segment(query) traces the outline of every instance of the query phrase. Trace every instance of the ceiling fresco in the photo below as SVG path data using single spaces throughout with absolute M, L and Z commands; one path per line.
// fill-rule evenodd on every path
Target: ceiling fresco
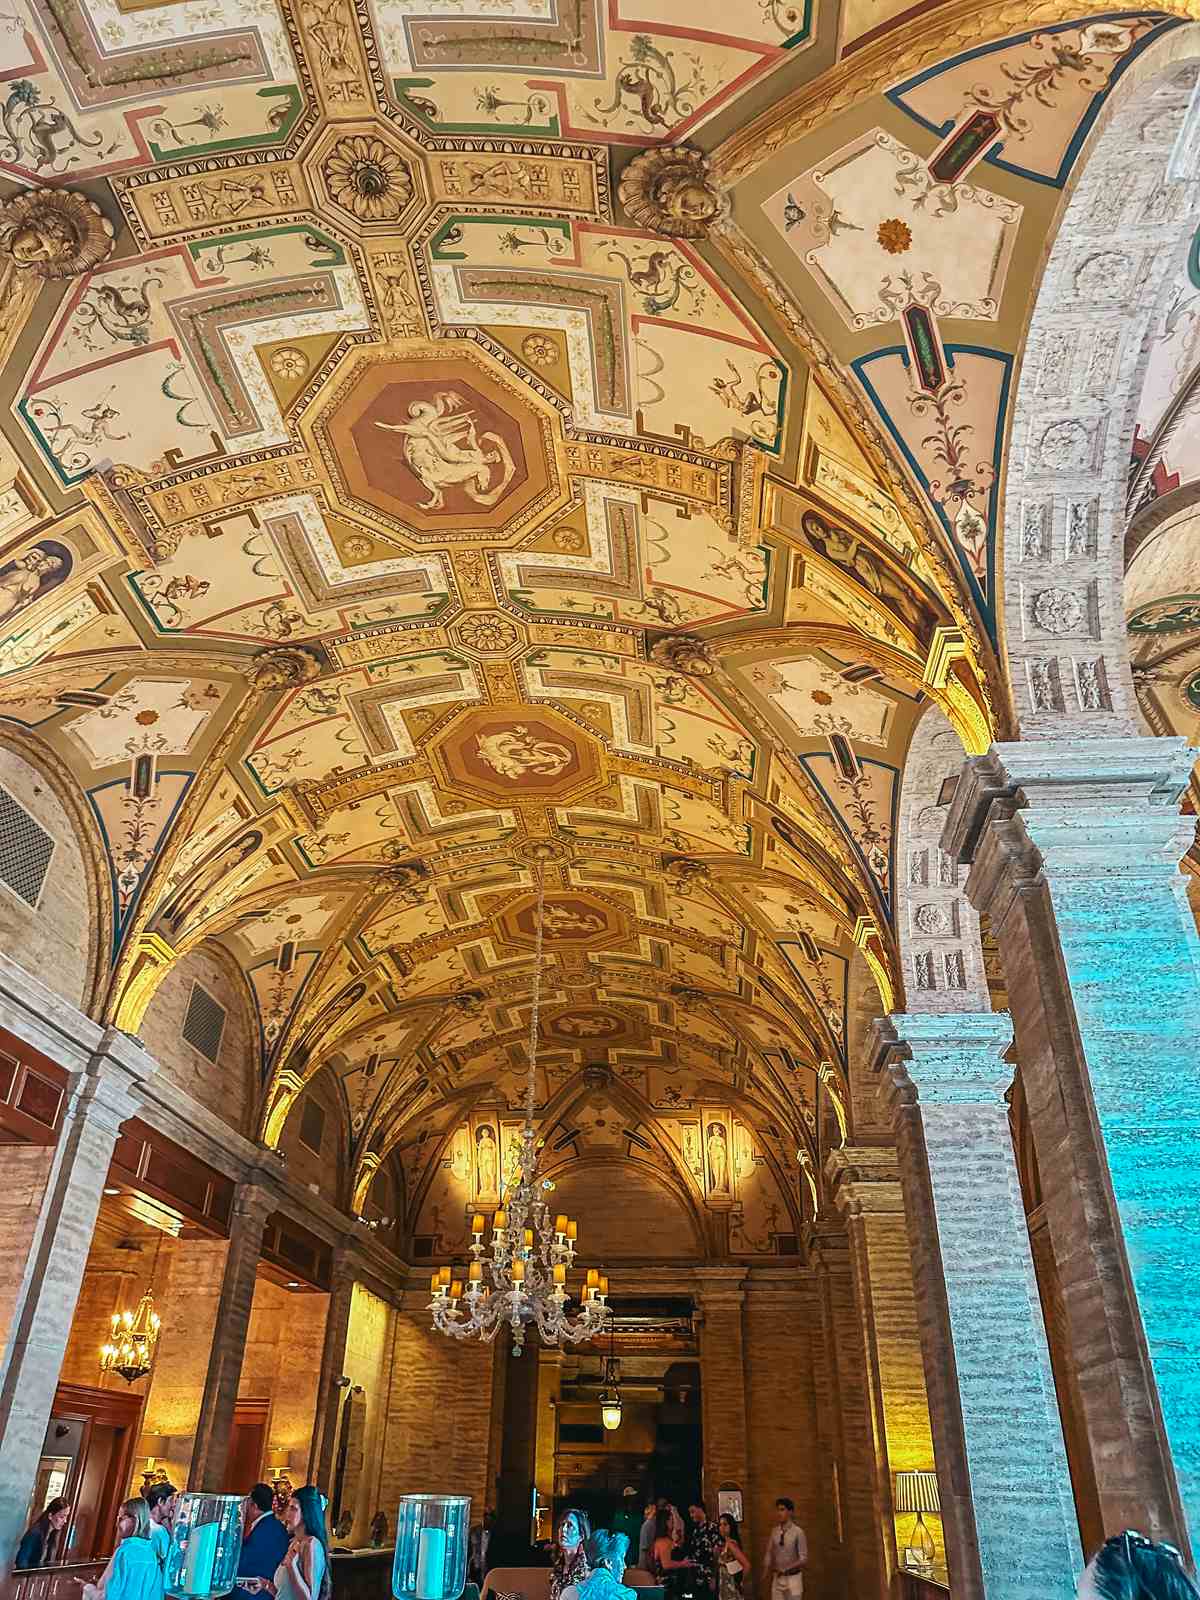
M 545 871 L 548 944 L 538 1110 L 556 1158 L 643 1163 L 669 1182 L 711 1247 L 760 1254 L 814 1210 L 826 1143 L 845 1137 L 851 974 L 865 965 L 882 1011 L 901 1000 L 895 917 L 899 783 L 916 719 L 935 702 L 971 752 L 1009 725 L 995 632 L 1001 453 L 1019 341 L 1046 235 L 1081 143 L 1113 83 L 1177 18 L 1048 3 L 1031 8 L 736 0 L 177 0 L 9 0 L 0 13 L 0 717 L 70 773 L 87 799 L 112 899 L 105 911 L 111 973 L 97 1007 L 133 1032 L 170 967 L 201 946 L 221 945 L 243 972 L 259 1018 L 260 1136 L 274 1146 L 306 1082 L 329 1073 L 347 1109 L 355 1199 L 392 1155 L 402 1170 L 409 1230 L 447 1250 L 479 1188 L 478 1138 L 503 1148 L 525 1078 L 536 872 Z

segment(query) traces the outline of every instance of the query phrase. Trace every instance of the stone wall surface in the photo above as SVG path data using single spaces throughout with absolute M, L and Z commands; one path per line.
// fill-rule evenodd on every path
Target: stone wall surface
M 171 968 L 152 998 L 139 1029 L 139 1036 L 158 1063 L 164 1079 L 177 1084 L 239 1132 L 252 1134 L 255 1053 L 252 1028 L 256 1029 L 245 984 L 235 981 L 226 963 L 202 948 L 182 958 Z M 198 981 L 228 1012 L 216 1063 L 183 1038 L 183 1027 L 193 987 Z
M 0 783 L 56 842 L 38 905 L 34 907 L 0 883 L 0 948 L 46 985 L 74 1005 L 86 1006 L 92 956 L 87 931 L 97 926 L 91 907 L 84 857 L 74 825 L 44 776 L 14 752 L 0 743 Z

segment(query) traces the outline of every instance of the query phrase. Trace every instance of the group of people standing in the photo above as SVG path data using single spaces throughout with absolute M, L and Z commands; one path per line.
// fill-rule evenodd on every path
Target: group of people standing
M 712 1522 L 702 1501 L 690 1503 L 686 1522 L 676 1507 L 663 1498 L 646 1506 L 638 1533 L 637 1566 L 665 1588 L 671 1600 L 738 1600 L 753 1565 L 743 1546 L 738 1521 L 727 1513 Z M 631 1538 L 627 1529 L 637 1516 L 626 1505 L 613 1516 L 614 1529 L 592 1532 L 586 1512 L 573 1508 L 563 1511 L 556 1528 L 549 1600 L 620 1600 L 637 1592 L 622 1585 Z M 781 1499 L 777 1504 L 778 1527 L 768 1547 L 763 1566 L 775 1600 L 800 1600 L 808 1548 L 803 1531 L 794 1520 L 792 1501 Z
M 256 1484 L 243 1501 L 241 1545 L 236 1593 L 243 1600 L 266 1595 L 275 1600 L 330 1600 L 329 1546 L 324 1497 L 312 1484 L 293 1491 L 281 1519 L 275 1514 L 273 1489 L 265 1483 Z M 169 1483 L 157 1483 L 122 1504 L 116 1518 L 116 1546 L 101 1576 L 93 1583 L 84 1583 L 82 1600 L 164 1600 L 178 1491 Z M 28 1529 L 19 1546 L 15 1566 L 19 1569 L 45 1565 L 58 1557 L 57 1544 L 72 1515 L 69 1502 L 53 1500 Z

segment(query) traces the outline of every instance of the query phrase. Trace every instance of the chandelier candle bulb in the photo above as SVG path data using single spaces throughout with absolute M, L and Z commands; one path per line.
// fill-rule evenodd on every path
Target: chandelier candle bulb
M 468 1271 L 468 1280 L 472 1285 L 479 1284 L 482 1280 L 482 1264 L 478 1261 L 474 1261 L 470 1263 Z
M 524 1231 L 524 1246 L 526 1250 L 532 1250 L 534 1241 L 533 1229 L 527 1228 Z
M 525 1276 L 525 1263 L 523 1259 L 517 1258 L 512 1262 L 511 1271 L 512 1282 L 515 1284 L 523 1283 Z
M 472 1233 L 477 1236 L 482 1235 L 484 1231 L 485 1223 L 484 1217 L 480 1214 L 475 1214 L 472 1223 Z
M 494 1213 L 493 1222 L 494 1233 L 497 1237 L 502 1236 L 506 1229 L 507 1218 L 506 1213 L 503 1209 L 499 1209 Z
M 553 1281 L 556 1286 L 565 1286 L 566 1280 L 566 1266 L 563 1264 L 555 1264 L 552 1269 Z
M 557 1236 L 561 1237 L 567 1233 L 568 1220 L 566 1216 L 559 1214 L 555 1219 L 554 1230 Z
M 577 1222 L 569 1219 L 566 1230 L 568 1241 L 574 1244 L 577 1239 L 578 1226 Z

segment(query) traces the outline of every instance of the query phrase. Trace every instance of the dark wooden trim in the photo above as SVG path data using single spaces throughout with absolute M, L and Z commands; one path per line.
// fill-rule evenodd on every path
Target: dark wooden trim
M 234 1182 L 137 1117 L 123 1122 L 110 1166 L 109 1183 L 116 1186 L 125 1185 L 171 1208 L 198 1230 L 211 1237 L 228 1237 L 235 1187 Z
M 282 1213 L 274 1212 L 267 1218 L 260 1253 L 263 1262 L 285 1274 L 285 1282 L 292 1281 L 322 1292 L 330 1291 L 332 1281 L 332 1249 L 327 1243 Z
M 0 1028 L 0 1143 L 56 1144 L 66 1102 L 70 1076 L 63 1068 L 6 1030 Z

